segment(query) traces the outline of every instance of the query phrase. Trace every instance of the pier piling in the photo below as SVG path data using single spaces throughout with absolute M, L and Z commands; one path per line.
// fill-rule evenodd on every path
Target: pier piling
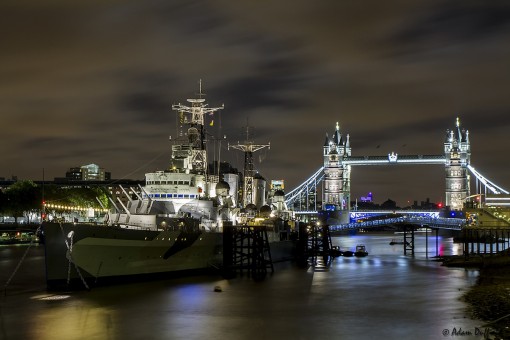
M 264 279 L 268 271 L 274 273 L 274 268 L 272 260 L 266 227 L 262 225 L 252 226 L 245 225 L 241 226 L 224 225 L 223 259 L 223 267 L 225 276 L 232 277 L 238 274 L 242 275 L 246 273 L 254 279 L 259 280 Z

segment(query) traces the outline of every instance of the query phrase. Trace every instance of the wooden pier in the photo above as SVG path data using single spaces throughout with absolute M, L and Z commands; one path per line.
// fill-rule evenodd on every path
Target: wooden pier
M 226 276 L 231 276 L 247 274 L 256 280 L 260 280 L 264 279 L 268 272 L 274 273 L 274 269 L 268 239 L 267 230 L 264 225 L 249 226 L 249 225 L 236 226 L 232 225 L 223 225 L 223 269 Z

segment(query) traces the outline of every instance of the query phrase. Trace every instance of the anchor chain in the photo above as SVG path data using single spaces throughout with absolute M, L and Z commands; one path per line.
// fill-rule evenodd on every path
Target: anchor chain
M 68 258 L 68 268 L 67 283 L 69 286 L 70 282 L 71 268 L 72 264 L 71 257 L 70 255 Z M 68 247 L 69 253 L 70 254 L 72 254 L 73 240 L 74 234 L 73 232 L 70 236 L 70 246 Z M 69 235 L 68 236 L 69 238 Z M 67 244 L 67 241 L 66 242 Z
M 62 233 L 63 234 L 65 243 L 68 250 L 69 255 L 68 260 L 69 260 L 68 273 L 68 277 L 67 281 L 68 285 L 70 283 L 70 279 L 71 263 L 73 264 L 83 284 L 87 290 L 91 290 L 90 289 L 83 276 L 79 268 L 74 261 L 72 257 L 72 251 L 73 241 L 74 231 L 72 231 L 66 236 L 64 231 L 63 229 L 62 222 L 58 222 Z M 67 238 L 71 239 L 71 241 L 70 245 L 67 239 Z

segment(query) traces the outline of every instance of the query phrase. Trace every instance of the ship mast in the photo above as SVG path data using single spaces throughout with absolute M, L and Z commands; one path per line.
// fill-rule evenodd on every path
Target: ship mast
M 188 125 L 187 134 L 188 141 L 190 148 L 190 161 L 187 167 L 186 171 L 197 174 L 206 175 L 207 173 L 207 164 L 208 166 L 205 139 L 205 125 L 204 123 L 206 114 L 212 115 L 219 110 L 224 109 L 224 106 L 211 108 L 205 103 L 204 94 L 202 91 L 202 82 L 200 79 L 199 84 L 199 89 L 198 98 L 190 99 L 186 99 L 190 106 L 181 104 L 182 103 L 172 105 L 172 110 L 178 111 L 180 119 L 180 123 Z
M 266 148 L 270 149 L 270 143 L 266 144 L 254 144 L 254 142 L 249 140 L 249 127 L 247 123 L 246 130 L 246 140 L 244 144 L 240 144 L 239 142 L 235 145 L 228 145 L 228 149 L 232 148 L 244 152 L 245 157 L 244 168 L 244 177 L 243 200 L 243 206 L 245 207 L 249 204 L 254 204 L 254 181 L 255 171 L 253 165 L 253 153 L 262 149 Z

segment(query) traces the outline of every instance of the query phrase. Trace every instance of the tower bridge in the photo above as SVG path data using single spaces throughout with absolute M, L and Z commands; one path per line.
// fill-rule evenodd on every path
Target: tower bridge
M 509 194 L 509 192 L 494 183 L 479 172 L 470 164 L 471 148 L 469 137 L 469 131 L 461 128 L 458 117 L 455 126 L 452 130 L 447 129 L 443 147 L 443 153 L 438 155 L 399 155 L 393 152 L 385 156 L 352 156 L 352 152 L 349 135 L 343 136 L 337 123 L 336 128 L 331 138 L 327 136 L 323 147 L 323 166 L 296 188 L 285 195 L 285 200 L 288 207 L 296 211 L 318 211 L 317 199 L 318 188 L 322 187 L 322 206 L 324 210 L 331 210 L 337 212 L 339 224 L 349 224 L 351 193 L 351 173 L 353 167 L 360 166 L 379 166 L 416 164 L 421 165 L 440 165 L 445 167 L 445 205 L 452 211 L 462 210 L 467 199 L 471 197 L 471 174 L 476 180 L 476 189 L 477 195 L 495 194 L 493 195 Z

